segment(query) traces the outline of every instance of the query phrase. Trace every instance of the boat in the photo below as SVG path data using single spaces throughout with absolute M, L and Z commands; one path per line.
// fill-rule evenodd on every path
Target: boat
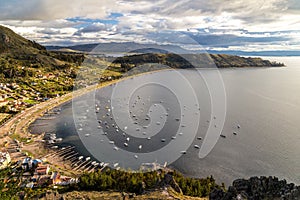
M 202 137 L 197 137 L 198 140 L 202 140 Z
M 85 159 L 86 161 L 90 160 L 90 157 L 88 157 Z
M 83 156 L 79 156 L 78 159 L 81 160 L 83 159 Z
M 237 127 L 239 129 L 242 127 L 238 124 Z
M 198 145 L 194 145 L 194 148 L 199 149 L 200 149 L 200 146 Z
M 176 136 L 175 136 L 170 137 L 174 140 L 175 138 L 176 140 Z
M 125 142 L 124 145 L 126 147 L 128 147 L 128 143 Z
M 182 151 L 179 153 L 183 154 L 186 154 L 186 151 Z
M 233 132 L 233 135 L 237 135 L 237 132 Z
M 142 149 L 142 145 L 139 145 L 138 149 L 141 150 Z
M 114 141 L 109 141 L 110 144 L 114 144 Z
M 165 142 L 166 140 L 165 139 L 161 139 L 161 142 Z
M 138 159 L 138 156 L 136 155 L 133 156 L 137 159 Z
M 220 137 L 225 138 L 226 138 L 226 136 L 222 134 L 221 133 Z
M 115 146 L 114 149 L 114 150 L 118 151 L 119 149 L 119 148 Z
M 120 163 L 115 163 L 113 166 L 116 168 L 119 164 Z

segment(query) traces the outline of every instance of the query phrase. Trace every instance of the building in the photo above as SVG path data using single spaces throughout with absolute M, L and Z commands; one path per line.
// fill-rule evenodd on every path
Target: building
M 22 168 L 25 170 L 23 171 L 28 171 L 32 169 L 32 159 L 30 157 L 26 157 L 26 159 L 25 157 L 22 163 Z
M 60 175 L 59 172 L 53 172 L 50 179 L 52 180 L 52 184 L 56 185 L 61 183 Z
M 11 161 L 11 160 L 10 156 L 8 152 L 0 152 L 0 169 L 2 169 L 8 166 L 8 165 Z
M 52 182 L 53 185 L 67 185 L 71 184 L 79 182 L 78 181 L 78 179 L 66 176 L 61 176 L 59 172 L 53 172 L 51 178 L 50 178 Z
M 49 165 L 40 165 L 35 169 L 35 173 L 39 175 L 47 175 L 48 174 L 50 169 Z

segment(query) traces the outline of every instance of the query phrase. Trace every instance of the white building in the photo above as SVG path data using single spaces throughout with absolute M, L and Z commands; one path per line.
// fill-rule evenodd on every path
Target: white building
M 8 152 L 0 152 L 0 169 L 4 169 L 3 168 L 7 167 L 7 166 L 11 161 L 11 160 L 10 156 Z

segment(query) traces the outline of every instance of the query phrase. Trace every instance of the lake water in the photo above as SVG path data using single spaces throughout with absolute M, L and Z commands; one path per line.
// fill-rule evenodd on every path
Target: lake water
M 146 161 L 172 161 L 171 166 L 189 176 L 200 177 L 212 175 L 220 182 L 230 183 L 237 178 L 246 178 L 252 176 L 277 176 L 300 185 L 300 58 L 295 57 L 269 58 L 284 63 L 289 67 L 275 68 L 258 68 L 202 69 L 198 72 L 194 70 L 162 71 L 126 80 L 113 86 L 110 86 L 76 99 L 61 106 L 61 112 L 55 119 L 47 120 L 37 120 L 31 127 L 31 132 L 56 132 L 58 137 L 64 138 L 62 145 L 71 144 L 77 146 L 77 150 L 83 155 L 90 156 L 91 150 L 94 155 L 94 159 L 110 162 L 118 162 L 121 166 L 132 167 L 128 165 L 121 165 L 127 162 L 134 164 Z M 217 78 L 215 82 L 225 88 L 226 100 L 222 95 L 213 97 L 218 99 L 220 105 L 226 105 L 224 127 L 221 116 L 224 110 L 213 111 L 214 104 L 211 100 L 213 93 L 204 77 L 209 77 L 218 71 L 222 79 Z M 203 158 L 199 159 L 199 149 L 193 145 L 203 146 L 203 140 L 212 126 L 227 138 L 220 137 L 211 152 Z M 128 153 L 137 157 L 126 157 Z M 99 108 L 99 113 L 95 108 L 96 103 Z M 47 125 L 42 126 L 35 126 L 42 123 Z M 114 141 L 113 147 L 108 141 Z M 186 150 L 186 154 L 182 155 L 182 150 Z M 97 120 L 102 120 L 99 125 Z M 201 136 L 202 140 L 196 139 Z M 127 148 L 124 143 L 128 144 Z

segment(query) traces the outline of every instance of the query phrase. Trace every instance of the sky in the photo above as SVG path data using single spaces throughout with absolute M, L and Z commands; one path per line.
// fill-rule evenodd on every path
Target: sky
M 300 0 L 177 0 L 97 0 L 0 0 L 0 24 L 8 27 L 25 37 L 45 45 L 58 45 L 62 46 L 79 44 L 105 42 L 132 42 L 147 43 L 174 44 L 193 49 L 203 48 L 207 50 L 232 50 L 253 51 L 276 50 L 300 50 Z

